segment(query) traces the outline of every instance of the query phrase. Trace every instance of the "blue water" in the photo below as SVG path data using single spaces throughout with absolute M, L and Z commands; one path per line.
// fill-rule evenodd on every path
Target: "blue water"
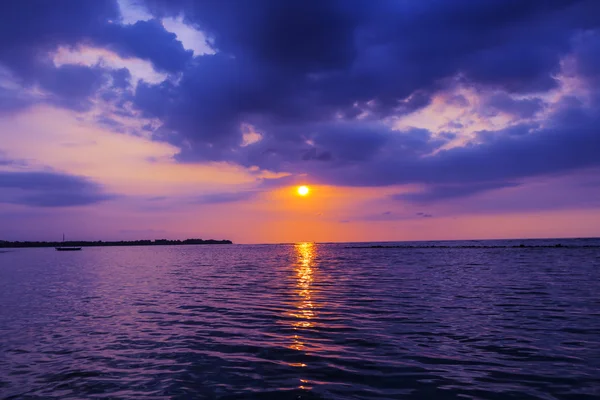
M 600 241 L 555 240 L 429 243 L 458 246 L 454 248 L 356 249 L 347 244 L 245 245 L 100 248 L 85 248 L 80 252 L 61 253 L 50 249 L 18 249 L 0 254 L 0 398 L 5 399 L 193 399 L 600 399 L 600 247 L 546 248 L 460 248 L 464 245 L 540 245 L 600 246 Z

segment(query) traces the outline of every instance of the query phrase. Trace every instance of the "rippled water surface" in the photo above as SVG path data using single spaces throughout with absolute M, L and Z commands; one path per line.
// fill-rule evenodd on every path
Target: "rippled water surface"
M 75 398 L 158 399 L 218 398 L 295 399 L 582 399 L 600 397 L 600 248 L 469 248 L 355 249 L 342 244 L 251 245 L 85 248 L 80 252 L 56 252 L 52 249 L 20 249 L 0 254 L 0 398 L 33 399 Z

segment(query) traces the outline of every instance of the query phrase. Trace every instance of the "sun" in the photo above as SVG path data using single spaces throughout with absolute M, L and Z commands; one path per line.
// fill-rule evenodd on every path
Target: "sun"
M 305 196 L 309 194 L 310 190 L 308 186 L 299 186 L 297 189 L 297 193 L 301 196 Z

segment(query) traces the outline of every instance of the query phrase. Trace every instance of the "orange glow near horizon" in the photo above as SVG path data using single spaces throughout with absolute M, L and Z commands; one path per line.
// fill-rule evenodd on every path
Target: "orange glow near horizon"
M 300 186 L 297 188 L 297 192 L 300 196 L 304 196 L 303 197 L 308 195 L 310 191 L 309 187 L 302 185 L 304 186 Z

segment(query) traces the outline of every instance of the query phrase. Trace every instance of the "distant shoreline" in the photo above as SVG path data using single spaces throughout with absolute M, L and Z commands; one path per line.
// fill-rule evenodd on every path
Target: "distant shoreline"
M 544 249 L 551 248 L 561 249 L 586 248 L 600 248 L 600 245 L 565 245 L 561 244 L 547 245 L 527 245 L 521 244 L 519 245 L 389 245 L 353 246 L 346 246 L 345 249 L 533 249 L 540 248 Z
M 232 240 L 218 240 L 210 239 L 206 240 L 200 239 L 172 240 L 161 239 L 159 240 L 114 241 L 76 241 L 54 242 L 13 241 L 0 241 L 0 248 L 36 248 L 59 247 L 113 247 L 136 246 L 162 246 L 191 245 L 205 245 L 228 244 L 233 244 Z

